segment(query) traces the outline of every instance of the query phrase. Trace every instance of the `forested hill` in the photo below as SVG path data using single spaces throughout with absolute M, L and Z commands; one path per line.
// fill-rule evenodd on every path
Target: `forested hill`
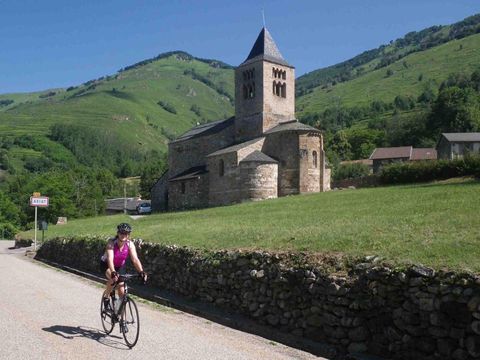
M 325 131 L 326 150 L 334 169 L 341 160 L 368 158 L 375 147 L 390 146 L 401 146 L 430 147 L 435 145 L 441 132 L 457 132 L 480 131 L 480 15 L 475 15 L 453 25 L 433 27 L 419 32 L 414 32 L 385 46 L 364 53 L 344 63 L 308 74 L 297 80 L 298 91 L 301 95 L 297 97 L 297 117 L 302 121 Z
M 443 25 L 433 26 L 420 31 L 413 31 L 387 45 L 382 45 L 375 49 L 368 50 L 353 58 L 338 64 L 329 67 L 316 70 L 299 77 L 296 83 L 296 92 L 298 97 L 311 91 L 315 88 L 339 83 L 351 80 L 366 73 L 383 68 L 413 53 L 421 51 L 455 40 L 461 39 L 480 32 L 480 14 L 476 14 L 452 25 Z
M 12 173 L 25 169 L 36 172 L 48 170 L 59 165 L 70 167 L 76 163 L 93 167 L 100 166 L 108 169 L 118 176 L 139 175 L 144 163 L 151 157 L 156 157 L 165 152 L 167 142 L 196 124 L 229 117 L 233 114 L 233 67 L 216 60 L 200 59 L 181 51 L 166 53 L 121 69 L 117 74 L 88 81 L 78 86 L 33 93 L 0 95 L 0 167 Z

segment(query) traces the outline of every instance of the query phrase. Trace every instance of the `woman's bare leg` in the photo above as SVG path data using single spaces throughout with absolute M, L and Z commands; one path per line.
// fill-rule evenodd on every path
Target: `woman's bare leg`
M 108 269 L 105 271 L 105 275 L 107 279 L 106 286 L 106 288 L 103 294 L 104 298 L 108 298 L 112 290 L 113 286 L 111 278 L 111 273 L 110 269 Z

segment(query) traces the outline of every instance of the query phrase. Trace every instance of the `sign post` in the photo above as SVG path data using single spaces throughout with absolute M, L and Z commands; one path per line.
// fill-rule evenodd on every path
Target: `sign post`
M 34 236 L 34 251 L 36 251 L 37 239 L 37 226 L 38 228 L 37 219 L 37 208 L 40 207 L 48 207 L 49 203 L 49 198 L 45 196 L 40 196 L 40 193 L 36 192 L 30 197 L 30 206 L 31 206 L 35 207 L 35 211 Z

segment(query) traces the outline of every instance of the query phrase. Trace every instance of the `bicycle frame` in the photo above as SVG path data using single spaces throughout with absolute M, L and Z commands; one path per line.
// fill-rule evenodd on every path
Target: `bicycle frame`
M 116 302 L 114 301 L 115 297 L 115 292 L 119 286 L 123 286 L 120 284 L 123 284 L 124 290 L 124 295 L 122 299 L 122 301 L 119 307 L 117 312 L 116 309 L 113 309 L 115 315 L 117 316 L 122 313 L 123 307 L 124 307 L 128 297 L 128 286 L 127 282 L 132 278 L 137 276 L 138 275 L 128 274 L 123 274 L 125 275 L 120 275 L 118 280 L 114 283 L 114 285 L 110 294 L 110 296 L 112 299 L 112 304 Z

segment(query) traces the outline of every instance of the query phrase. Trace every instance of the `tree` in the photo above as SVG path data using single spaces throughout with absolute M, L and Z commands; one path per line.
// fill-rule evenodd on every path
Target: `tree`
M 351 159 L 352 154 L 351 151 L 351 146 L 348 140 L 348 138 L 346 132 L 342 130 L 338 131 L 338 133 L 337 131 L 333 137 L 331 146 L 332 150 L 333 151 L 339 156 L 341 160 L 347 160 Z
M 480 128 L 480 95 L 472 88 L 461 88 L 457 86 L 447 87 L 442 89 L 432 107 L 432 111 L 429 118 L 428 126 L 436 131 L 437 135 L 443 132 L 459 132 L 478 131 Z
M 408 96 L 402 95 L 397 95 L 394 100 L 394 104 L 397 109 L 403 110 L 407 110 L 412 109 L 415 105 L 415 104 L 412 98 Z
M 150 198 L 150 189 L 155 183 L 163 174 L 167 168 L 165 161 L 158 161 L 158 162 L 147 165 L 144 168 L 141 175 L 140 186 L 140 195 L 144 198 Z
M 368 158 L 375 147 L 383 145 L 384 141 L 384 132 L 380 130 L 368 129 L 349 129 L 347 132 L 348 140 L 351 145 L 352 153 L 352 159 L 357 159 Z
M 477 91 L 480 91 L 480 70 L 477 70 L 473 72 L 471 76 L 471 84 L 473 88 Z
M 435 94 L 433 90 L 429 88 L 430 89 L 425 90 L 418 98 L 418 102 L 423 103 L 432 103 L 436 98 Z
M 123 177 L 129 177 L 134 175 L 134 167 L 132 162 L 130 161 L 125 161 L 123 165 L 120 170 L 120 176 Z
M 11 200 L 6 194 L 0 191 L 0 223 L 10 223 L 17 226 L 20 224 L 20 213 L 19 209 Z

